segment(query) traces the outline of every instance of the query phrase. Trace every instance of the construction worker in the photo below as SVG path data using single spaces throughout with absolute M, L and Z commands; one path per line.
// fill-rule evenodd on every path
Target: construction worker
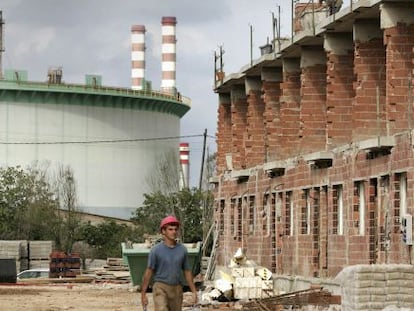
M 180 223 L 174 216 L 167 216 L 160 222 L 160 231 L 163 236 L 163 241 L 154 246 L 151 250 L 148 259 L 147 267 L 144 274 L 141 291 L 141 302 L 145 311 L 148 304 L 146 292 L 152 277 L 154 282 L 152 288 L 155 311 L 178 311 L 182 310 L 183 293 L 183 287 L 181 283 L 181 273 L 183 272 L 186 281 L 193 295 L 194 306 L 198 302 L 197 291 L 194 283 L 191 268 L 188 259 L 187 250 L 185 246 L 177 242 L 178 234 Z
M 319 0 L 319 3 L 322 4 L 323 4 L 324 1 L 326 5 L 329 9 L 329 14 L 331 15 L 338 12 L 340 9 L 343 3 L 343 1 L 341 0 Z

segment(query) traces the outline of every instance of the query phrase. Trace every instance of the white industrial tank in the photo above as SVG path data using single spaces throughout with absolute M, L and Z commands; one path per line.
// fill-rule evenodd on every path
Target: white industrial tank
M 180 129 L 180 119 L 190 108 L 190 101 L 174 95 L 147 91 L 134 91 L 130 89 L 107 88 L 97 85 L 71 85 L 59 83 L 36 83 L 25 81 L 0 80 L 0 166 L 27 166 L 35 162 L 48 161 L 52 166 L 59 165 L 69 166 L 73 170 L 77 184 L 79 203 L 83 211 L 101 215 L 128 219 L 133 211 L 142 203 L 143 193 L 148 192 L 148 178 L 162 155 L 173 150 L 178 152 Z

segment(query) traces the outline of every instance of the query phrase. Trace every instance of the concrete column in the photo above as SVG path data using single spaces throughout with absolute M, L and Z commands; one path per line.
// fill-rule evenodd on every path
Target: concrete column
M 231 156 L 232 148 L 232 127 L 231 106 L 230 93 L 220 93 L 219 96 L 217 134 L 217 174 L 220 175 L 225 171 L 231 169 L 227 166 L 226 157 Z
M 299 124 L 300 102 L 300 58 L 285 58 L 283 61 L 283 81 L 280 86 L 281 87 L 280 108 L 280 115 L 282 135 L 280 137 L 280 159 L 285 159 L 294 156 L 296 156 L 299 149 Z
M 357 20 L 354 24 L 354 72 L 356 76 L 356 81 L 354 85 L 355 93 L 355 98 L 353 104 L 353 141 L 358 141 L 370 138 L 374 136 L 381 136 L 386 134 L 385 111 L 385 49 L 383 43 L 379 22 L 376 18 L 375 20 Z
M 300 128 L 299 132 L 301 153 L 304 154 L 318 151 L 325 150 L 326 146 L 326 54 L 324 50 L 317 47 L 302 47 L 301 56 L 301 97 L 300 120 Z
M 245 81 L 245 86 L 247 97 L 248 110 L 247 111 L 247 135 L 245 143 L 246 149 L 245 153 L 246 161 L 246 167 L 253 167 L 264 162 L 265 149 L 264 144 L 265 139 L 264 122 L 263 117 L 265 105 L 261 96 L 262 83 L 260 77 L 254 78 L 247 77 Z
M 245 90 L 244 86 L 238 86 L 231 89 L 231 104 L 232 126 L 232 160 L 233 169 L 237 170 L 246 168 L 245 149 L 245 143 L 247 136 L 247 102 Z
M 354 55 L 352 34 L 344 33 L 326 33 L 324 40 L 324 47 L 327 54 L 327 77 L 326 102 L 327 138 L 328 150 L 352 141 L 352 104 L 355 93 L 353 89 L 354 78 L 353 69 L 353 63 Z
M 413 112 L 412 105 L 413 91 L 411 85 L 413 69 L 414 27 L 414 3 L 406 3 L 402 5 L 386 3 L 381 5 L 381 26 L 384 32 L 384 41 L 386 48 L 386 111 L 387 133 L 392 135 L 413 127 Z
M 278 138 L 279 138 L 281 131 L 280 106 L 280 102 L 281 90 L 280 86 L 283 80 L 282 67 L 266 67 L 262 69 L 261 79 L 262 77 L 263 91 L 262 89 L 263 95 L 262 96 L 265 104 L 264 113 L 265 141 L 265 162 L 273 161 L 280 159 L 279 150 L 280 143 Z

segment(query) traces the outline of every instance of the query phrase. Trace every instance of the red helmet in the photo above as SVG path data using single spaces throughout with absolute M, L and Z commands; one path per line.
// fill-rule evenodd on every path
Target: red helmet
M 163 219 L 162 220 L 160 224 L 160 230 L 167 225 L 175 225 L 180 226 L 180 223 L 177 219 L 177 218 L 171 215 L 169 216 L 168 216 Z

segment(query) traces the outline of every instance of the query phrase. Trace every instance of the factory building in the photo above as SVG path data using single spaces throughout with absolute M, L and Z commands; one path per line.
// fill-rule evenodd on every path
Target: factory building
M 168 92 L 152 90 L 150 82 L 145 80 L 145 26 L 135 24 L 131 29 L 131 88 L 118 88 L 103 86 L 101 76 L 85 75 L 85 85 L 64 83 L 62 68 L 50 68 L 47 82 L 37 82 L 29 81 L 27 71 L 6 70 L 0 83 L 0 166 L 30 166 L 37 162 L 42 165 L 71 167 L 77 183 L 77 191 L 80 208 L 85 212 L 100 215 L 129 219 L 132 213 L 143 202 L 143 194 L 150 192 L 148 180 L 165 154 L 172 151 L 179 155 L 180 120 L 190 108 L 190 98 L 179 95 L 175 87 L 175 72 L 171 75 Z
M 217 174 L 209 181 L 214 184 L 215 200 L 215 219 L 218 229 L 217 259 L 219 264 L 226 265 L 240 246 L 250 259 L 278 274 L 332 278 L 347 266 L 358 264 L 412 264 L 414 257 L 412 246 L 412 220 L 414 200 L 413 90 L 414 48 L 414 3 L 410 1 L 396 1 L 382 0 L 354 1 L 337 12 L 327 12 L 321 3 L 306 1 L 294 1 L 292 38 L 276 38 L 269 50 L 234 74 L 218 71 L 214 89 L 218 95 Z

